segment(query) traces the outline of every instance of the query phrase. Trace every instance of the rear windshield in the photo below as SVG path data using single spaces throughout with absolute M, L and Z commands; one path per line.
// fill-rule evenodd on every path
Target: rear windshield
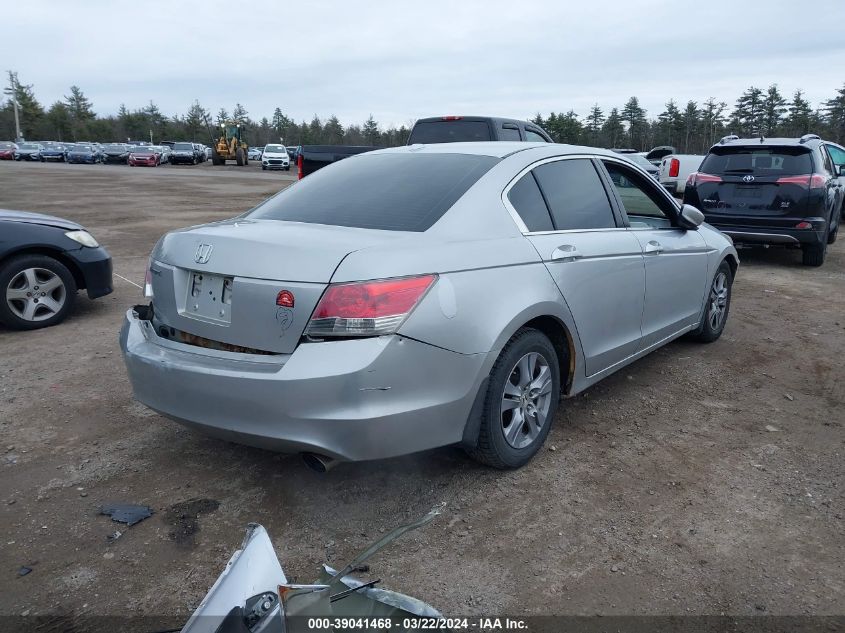
M 488 141 L 493 140 L 488 123 L 484 121 L 473 121 L 456 120 L 452 121 L 427 121 L 419 122 L 414 126 L 408 144 L 431 144 L 438 143 Z
M 364 154 L 342 160 L 317 171 L 258 206 L 247 217 L 384 230 L 423 232 L 428 229 L 485 173 L 500 160 L 494 157 L 462 154 Z
M 734 174 L 777 175 L 796 175 L 809 174 L 813 172 L 813 167 L 810 152 L 804 148 L 740 148 L 719 148 L 711 151 L 705 158 L 699 170 L 713 175 Z

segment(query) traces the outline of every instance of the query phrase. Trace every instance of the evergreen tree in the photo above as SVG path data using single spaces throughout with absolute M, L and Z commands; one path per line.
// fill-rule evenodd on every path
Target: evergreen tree
M 701 127 L 702 131 L 701 142 L 698 148 L 701 151 L 705 151 L 717 141 L 724 134 L 725 112 L 728 105 L 724 102 L 716 102 L 714 98 L 710 97 L 704 104 L 701 113 Z
M 786 135 L 793 136 L 801 136 L 809 132 L 811 128 L 811 122 L 813 118 L 813 111 L 808 101 L 803 98 L 803 93 L 800 89 L 795 91 L 792 101 L 789 105 L 784 123 L 784 130 Z
M 638 149 L 642 149 L 645 142 L 647 129 L 646 111 L 639 104 L 638 97 L 632 96 L 626 103 L 620 114 L 622 120 L 628 124 L 628 139 L 632 148 Z
M 344 129 L 336 115 L 332 115 L 326 123 L 323 132 L 324 138 L 324 142 L 328 144 L 339 144 L 343 143 Z
M 617 108 L 613 108 L 602 127 L 602 133 L 604 140 L 604 144 L 608 147 L 613 148 L 618 147 L 623 138 L 625 131 L 620 114 Z
M 362 129 L 362 133 L 365 143 L 369 145 L 378 145 L 380 141 L 380 134 L 377 122 L 375 120 L 371 114 L 365 123 Z
M 62 141 L 72 138 L 72 121 L 69 110 L 66 104 L 61 101 L 56 101 L 48 110 L 45 117 L 46 121 L 46 132 L 48 136 L 57 140 Z
M 230 121 L 230 118 L 228 112 L 225 108 L 220 108 L 216 116 L 216 120 L 217 128 L 224 124 L 228 121 Z
M 680 122 L 684 131 L 684 140 L 682 148 L 682 152 L 686 153 L 690 153 L 696 135 L 700 124 L 700 112 L 697 103 L 693 101 L 689 101 L 680 116 Z
M 740 136 L 755 136 L 761 134 L 764 127 L 763 90 L 752 86 L 741 95 L 737 101 L 736 105 L 731 117 L 731 123 L 734 133 Z
M 196 99 L 185 116 L 184 122 L 184 126 L 187 134 L 193 142 L 199 138 L 204 138 L 207 136 L 206 123 L 208 119 L 208 113 L 200 104 Z
M 826 118 L 829 135 L 834 140 L 841 142 L 845 141 L 845 85 L 842 86 L 834 97 L 824 103 L 822 112 L 818 113 L 816 119 Z
M 602 110 L 596 102 L 592 107 L 586 118 L 586 124 L 585 128 L 588 136 L 588 142 L 595 146 L 600 145 L 600 137 L 602 126 L 605 122 L 605 118 Z
M 232 114 L 232 120 L 237 123 L 241 123 L 246 124 L 249 120 L 248 113 L 244 107 L 239 103 L 237 102 Z
M 674 100 L 670 99 L 665 105 L 665 110 L 658 117 L 659 144 L 673 145 L 678 142 L 680 132 L 683 127 L 681 113 Z
M 762 120 L 762 133 L 767 137 L 775 136 L 787 110 L 786 105 L 786 100 L 780 93 L 776 84 L 774 84 L 769 87 L 763 100 L 762 109 L 763 109 Z

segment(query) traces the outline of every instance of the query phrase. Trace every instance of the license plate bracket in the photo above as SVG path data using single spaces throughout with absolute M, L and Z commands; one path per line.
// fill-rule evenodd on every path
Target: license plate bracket
M 233 287 L 233 277 L 228 277 L 201 272 L 191 271 L 188 278 L 187 293 L 184 315 L 188 317 L 220 324 L 230 324 Z

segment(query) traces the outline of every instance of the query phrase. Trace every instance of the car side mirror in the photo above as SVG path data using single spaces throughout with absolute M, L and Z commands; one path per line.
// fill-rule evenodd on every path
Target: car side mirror
M 682 206 L 679 218 L 679 223 L 682 228 L 695 230 L 704 222 L 705 218 L 704 214 L 700 210 L 693 206 L 686 204 L 682 205 Z
M 835 169 L 837 177 L 845 177 L 845 164 L 841 165 L 837 165 Z

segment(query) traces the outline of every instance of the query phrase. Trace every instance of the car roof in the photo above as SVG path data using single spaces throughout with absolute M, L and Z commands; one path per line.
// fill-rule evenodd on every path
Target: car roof
M 782 147 L 786 146 L 795 147 L 815 147 L 823 142 L 820 138 L 814 135 L 808 135 L 798 138 L 777 137 L 767 138 L 766 137 L 725 139 L 713 145 L 711 149 L 730 147 Z
M 417 144 L 383 149 L 374 151 L 369 153 L 428 153 L 481 155 L 499 158 L 504 158 L 515 153 L 530 150 L 544 150 L 543 154 L 550 156 L 572 154 L 586 154 L 616 157 L 620 155 L 606 149 L 573 145 L 540 142 L 500 141 L 485 141 L 481 142 L 462 142 L 431 144 Z

